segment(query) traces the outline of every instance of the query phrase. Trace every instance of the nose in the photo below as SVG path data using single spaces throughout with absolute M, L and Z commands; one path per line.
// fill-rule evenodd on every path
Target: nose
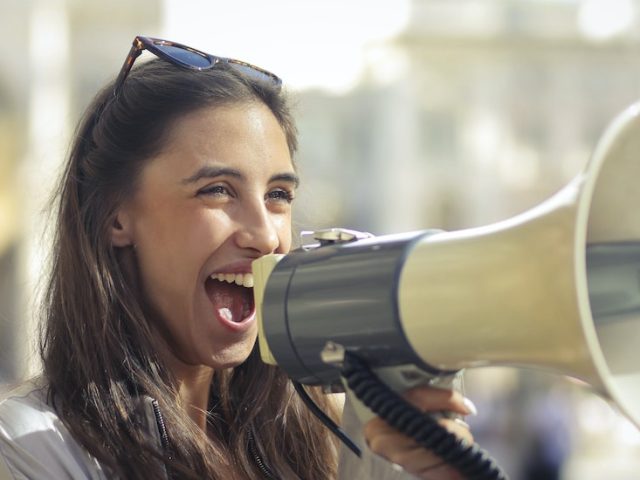
M 264 255 L 276 252 L 280 244 L 279 232 L 277 222 L 273 215 L 262 201 L 261 204 L 243 208 L 242 214 L 238 220 L 238 227 L 236 233 L 236 243 L 240 248 L 253 250 L 261 255 Z

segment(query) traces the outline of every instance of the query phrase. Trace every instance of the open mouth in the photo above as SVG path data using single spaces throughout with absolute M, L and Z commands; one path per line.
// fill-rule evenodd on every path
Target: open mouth
M 210 276 L 205 283 L 205 288 L 208 296 L 213 306 L 214 312 L 216 316 L 220 321 L 229 323 L 238 324 L 248 319 L 254 313 L 253 281 L 253 277 L 252 273 L 238 274 L 217 273 Z

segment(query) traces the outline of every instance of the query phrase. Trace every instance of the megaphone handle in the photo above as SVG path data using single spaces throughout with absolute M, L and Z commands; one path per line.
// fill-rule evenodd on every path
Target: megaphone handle
M 346 351 L 342 372 L 349 394 L 356 398 L 373 413 L 379 416 L 396 429 L 413 439 L 419 444 L 439 456 L 450 465 L 458 470 L 469 480 L 507 480 L 507 477 L 494 460 L 475 443 L 469 445 L 439 424 L 436 418 L 417 409 L 384 383 L 378 377 L 365 362 L 352 353 Z

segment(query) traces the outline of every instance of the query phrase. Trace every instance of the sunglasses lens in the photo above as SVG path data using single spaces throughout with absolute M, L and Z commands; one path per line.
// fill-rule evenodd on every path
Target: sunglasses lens
M 183 48 L 169 45 L 155 44 L 156 47 L 180 63 L 198 68 L 206 68 L 211 67 L 212 63 L 208 58 L 199 54 Z

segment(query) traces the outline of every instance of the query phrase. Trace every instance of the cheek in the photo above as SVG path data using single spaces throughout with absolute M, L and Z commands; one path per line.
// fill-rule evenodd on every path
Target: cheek
M 179 289 L 194 285 L 197 280 L 200 270 L 212 252 L 224 242 L 227 222 L 222 218 L 204 210 L 192 210 L 172 213 L 171 218 L 164 216 L 139 223 L 139 242 L 137 247 L 143 278 L 148 287 L 155 285 L 165 291 L 170 288 Z
M 292 226 L 291 215 L 286 215 L 286 218 L 283 218 L 277 226 L 278 231 L 279 243 L 279 253 L 287 253 L 291 250 L 293 232 L 292 231 Z
M 204 249 L 211 249 L 212 244 L 218 243 L 225 233 L 228 222 L 226 216 L 210 210 L 189 208 L 149 217 L 137 225 L 137 237 L 143 241 L 148 249 L 162 252 L 166 255 L 175 256 L 179 258 L 192 252 Z

